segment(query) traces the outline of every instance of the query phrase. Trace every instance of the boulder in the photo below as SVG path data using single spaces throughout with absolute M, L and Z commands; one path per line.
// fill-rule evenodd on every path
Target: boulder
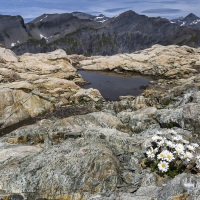
M 18 62 L 18 58 L 12 50 L 11 52 L 11 50 L 0 47 L 0 62 L 2 63 L 9 62 L 13 63 L 11 62 Z
M 34 95 L 31 93 L 24 92 L 23 89 L 27 89 L 28 87 L 30 90 L 31 84 L 29 88 L 27 83 L 27 85 L 23 86 L 24 82 L 20 84 L 15 84 L 13 85 L 15 89 L 8 88 L 1 88 L 0 97 L 0 103 L 1 101 L 0 110 L 0 128 L 4 128 L 17 123 L 26 119 L 35 117 L 49 110 L 53 106 L 50 102 L 43 99 L 38 96 Z
M 188 93 L 188 95 L 185 94 L 185 95 L 189 101 L 184 101 L 184 104 L 182 98 L 181 105 L 175 108 L 158 110 L 156 113 L 155 117 L 159 122 L 162 127 L 166 127 L 170 128 L 175 127 L 180 127 L 187 130 L 196 131 L 194 132 L 198 131 L 200 124 L 200 114 L 199 116 L 200 110 L 200 106 L 199 101 L 196 100 L 199 98 L 199 92 L 196 92 L 192 93 Z

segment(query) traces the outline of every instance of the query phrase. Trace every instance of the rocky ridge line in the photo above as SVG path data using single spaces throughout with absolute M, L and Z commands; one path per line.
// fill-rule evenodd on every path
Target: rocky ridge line
M 85 13 L 76 12 L 72 13 L 54 14 L 44 14 L 26 24 L 25 24 L 21 16 L 14 16 L 0 15 L 0 21 L 1 25 L 0 30 L 1 37 L 0 40 L 0 44 L 13 50 L 17 55 L 21 55 L 27 52 L 33 53 L 50 52 L 59 49 L 63 49 L 69 54 L 83 54 L 87 56 L 94 55 L 114 55 L 118 53 L 129 53 L 150 47 L 155 44 L 168 45 L 174 44 L 182 46 L 183 45 L 187 45 L 193 47 L 199 47 L 200 43 L 199 30 L 179 25 L 175 23 L 171 23 L 168 19 L 157 17 L 148 17 L 144 15 L 140 15 L 131 10 L 129 10 L 119 15 L 111 18 L 108 18 L 102 15 L 96 16 L 92 16 Z M 198 21 L 194 21 L 195 24 Z

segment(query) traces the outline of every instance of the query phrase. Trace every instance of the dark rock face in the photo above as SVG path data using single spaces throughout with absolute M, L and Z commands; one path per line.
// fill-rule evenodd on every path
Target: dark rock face
M 0 43 L 5 46 L 9 48 L 10 48 L 25 42 L 29 37 L 28 31 L 27 30 L 25 26 L 23 18 L 20 16 L 14 16 L 0 15 Z
M 200 31 L 200 18 L 195 15 L 192 13 L 191 13 L 184 18 L 180 18 L 172 20 L 172 23 L 175 23 L 181 26 L 187 26 L 195 29 L 199 29 Z
M 12 44 L 12 50 L 19 55 L 28 52 L 34 53 L 47 52 L 60 48 L 64 49 L 69 54 L 83 54 L 87 56 L 94 55 L 111 55 L 119 53 L 128 53 L 147 48 L 155 44 L 169 45 L 170 44 L 187 45 L 195 47 L 200 46 L 200 31 L 188 28 L 189 27 L 181 27 L 174 23 L 170 23 L 169 20 L 161 18 L 150 18 L 146 16 L 138 14 L 132 11 L 127 11 L 116 17 L 108 18 L 103 15 L 95 16 L 79 12 L 60 14 L 45 14 L 24 25 L 22 20 L 19 27 L 20 31 L 14 30 L 12 33 L 16 44 Z M 9 48 L 11 47 L 11 40 L 8 42 L 4 42 L 6 36 L 4 32 L 3 36 L 1 33 L 2 40 L 2 44 Z M 15 26 L 11 23 L 7 23 L 11 30 Z M 10 17 L 15 22 L 17 17 Z M 17 34 L 21 34 L 19 38 Z M 193 19 L 192 15 L 191 17 L 187 17 Z M 20 39 L 22 36 L 23 40 Z M 19 39 L 20 43 L 17 42 Z
M 96 22 L 95 24 L 92 20 L 86 19 L 80 19 L 77 17 L 71 14 L 66 13 L 64 14 L 45 14 L 37 18 L 31 22 L 26 25 L 30 32 L 30 33 L 34 39 L 41 40 L 43 37 L 46 41 L 46 43 L 49 43 L 58 39 L 62 38 L 66 35 L 74 32 L 78 29 L 82 29 L 86 27 L 95 27 Z

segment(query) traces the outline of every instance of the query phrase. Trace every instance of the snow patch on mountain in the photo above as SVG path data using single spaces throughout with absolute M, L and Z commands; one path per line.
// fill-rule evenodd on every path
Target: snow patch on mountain
M 15 42 L 11 43 L 11 47 L 17 46 L 16 45 L 21 43 L 18 39 L 17 42 Z
M 40 35 L 41 40 L 42 38 L 47 39 L 48 39 L 48 38 L 41 34 Z
M 198 19 L 196 20 L 189 24 L 191 25 L 196 24 L 200 22 L 200 19 Z
M 44 19 L 48 17 L 48 15 L 45 16 L 45 17 L 39 20 L 40 22 L 44 20 Z
M 94 18 L 94 21 L 98 22 L 103 23 L 109 19 L 109 18 L 101 14 L 100 15 Z
M 185 17 L 186 18 L 181 17 L 170 21 L 172 22 L 170 23 L 175 23 L 181 26 L 186 26 L 196 29 L 200 29 L 200 18 L 192 13 L 190 13 L 190 14 Z
M 180 26 L 184 26 L 186 23 L 187 22 L 183 22 Z

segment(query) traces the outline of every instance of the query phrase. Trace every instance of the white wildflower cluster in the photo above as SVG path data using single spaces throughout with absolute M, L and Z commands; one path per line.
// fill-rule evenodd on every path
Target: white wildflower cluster
M 183 137 L 173 130 L 170 130 L 170 132 L 164 136 L 161 132 L 157 132 L 156 135 L 153 136 L 151 140 L 151 147 L 147 149 L 146 154 L 147 158 L 156 165 L 156 167 L 159 171 L 163 173 L 169 171 L 171 166 L 173 167 L 176 165 L 180 165 L 177 167 L 185 166 L 189 163 L 194 162 L 195 167 L 200 170 L 200 156 L 197 155 L 198 150 L 199 146 L 197 143 L 191 143 L 188 141 L 183 139 Z

